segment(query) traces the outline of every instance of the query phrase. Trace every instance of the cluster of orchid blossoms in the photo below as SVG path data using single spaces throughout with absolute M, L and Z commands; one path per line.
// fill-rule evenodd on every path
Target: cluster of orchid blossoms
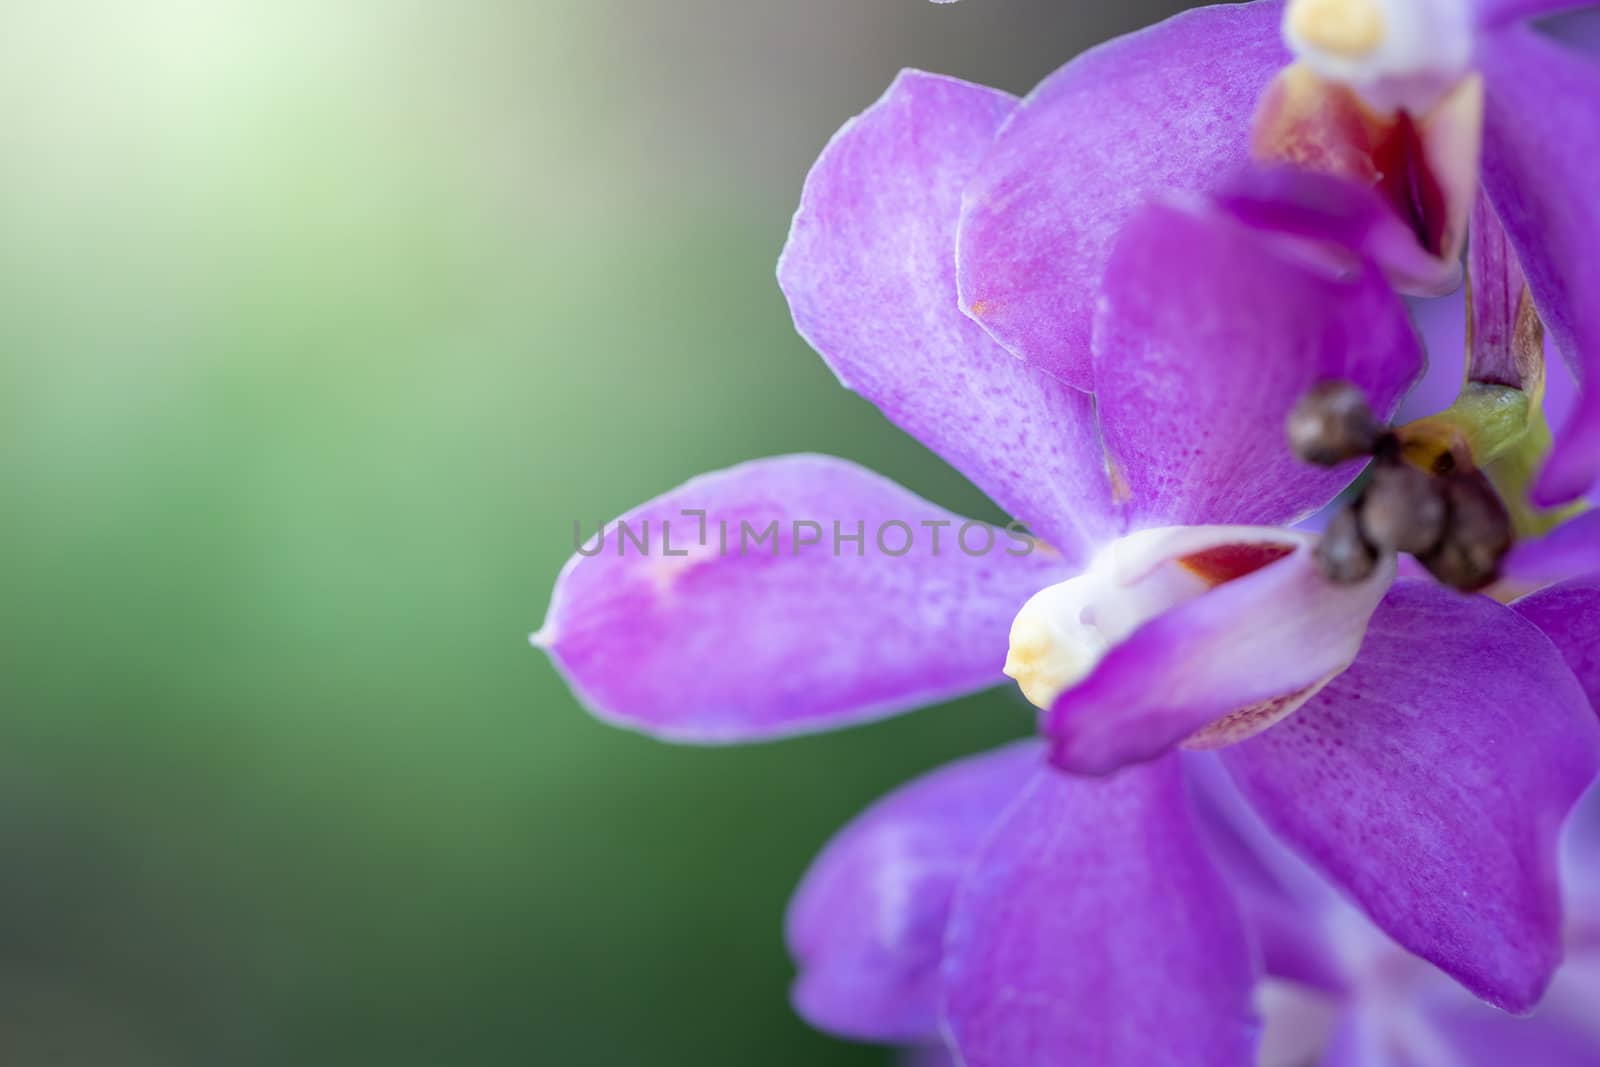
M 1590 25 L 1560 0 L 1261 0 L 1194 10 L 1078 56 L 1025 97 L 911 71 L 833 138 L 810 173 L 777 274 L 799 330 L 841 379 L 1026 524 L 1041 549 L 1024 554 L 834 552 L 784 534 L 773 552 L 727 554 L 704 544 L 668 558 L 624 551 L 614 532 L 562 570 L 538 643 L 597 716 L 672 741 L 752 742 L 857 723 L 1012 680 L 1038 709 L 1040 737 L 938 769 L 883 799 L 840 833 L 807 873 L 787 916 L 798 1012 L 821 1029 L 975 1067 L 1303 1064 L 1597 1064 L 1600 1051 L 1600 808 L 1579 804 L 1600 768 L 1600 514 L 1586 504 L 1600 467 L 1600 51 Z M 628 513 L 635 524 L 700 513 L 733 522 L 821 516 L 915 524 L 963 521 L 850 462 L 810 454 L 761 460 L 698 478 Z M 1432 350 L 1460 372 L 1455 400 L 1423 418 L 1395 421 Z M 1464 307 L 1465 351 L 1421 336 L 1431 300 Z

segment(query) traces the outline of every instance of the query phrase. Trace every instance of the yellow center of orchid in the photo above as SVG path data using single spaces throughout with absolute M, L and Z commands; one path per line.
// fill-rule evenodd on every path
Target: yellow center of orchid
M 1331 54 L 1357 59 L 1372 53 L 1383 41 L 1386 27 L 1383 13 L 1373 0 L 1292 0 L 1286 14 L 1286 26 L 1290 33 L 1310 45 Z
M 1086 676 L 1104 655 L 1109 643 L 1100 632 L 1082 620 L 1082 598 L 1076 595 L 1083 587 L 1083 579 L 1075 579 L 1044 591 L 1028 601 L 1013 622 L 1003 673 L 1015 680 L 1026 699 L 1040 709 L 1048 709 L 1059 694 Z

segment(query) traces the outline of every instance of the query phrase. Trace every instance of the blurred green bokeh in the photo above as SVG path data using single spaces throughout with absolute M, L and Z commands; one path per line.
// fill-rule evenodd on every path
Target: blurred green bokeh
M 874 1064 L 888 1054 L 812 1034 L 788 1011 L 780 919 L 789 890 L 818 845 L 865 802 L 920 770 L 1027 730 L 1029 718 L 1006 692 L 844 734 L 738 751 L 671 748 L 591 722 L 528 643 L 578 518 L 589 525 L 704 470 L 787 450 L 826 450 L 859 459 L 951 507 L 991 516 L 978 494 L 837 385 L 794 334 L 770 273 L 806 166 L 831 130 L 911 62 L 1021 89 L 1083 45 L 1155 18 L 1160 3 L 1075 12 L 1056 2 L 877 0 L 652 3 L 0 1 L 0 94 L 8 121 L 0 162 L 0 485 L 5 510 L 0 746 L 0 1060 L 10 1067 L 299 1064 Z

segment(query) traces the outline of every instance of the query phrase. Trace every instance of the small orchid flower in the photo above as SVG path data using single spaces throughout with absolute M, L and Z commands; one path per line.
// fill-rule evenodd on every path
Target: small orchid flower
M 536 639 L 598 716 L 662 737 L 703 742 L 751 741 L 847 725 L 998 683 L 1003 667 L 1043 709 L 1047 737 L 936 772 L 873 809 L 831 846 L 797 897 L 789 921 L 800 1011 L 821 1027 L 870 1039 L 925 1043 L 942 1025 L 967 1066 L 1251 1062 L 1256 1034 L 1250 937 L 1192 813 L 1177 749 L 1221 747 L 1226 770 L 1273 830 L 1398 941 L 1499 1006 L 1523 1011 L 1537 1000 L 1560 956 L 1560 906 L 1547 870 L 1565 814 L 1600 766 L 1600 730 L 1582 688 L 1553 641 L 1512 608 L 1394 577 L 1392 554 L 1358 582 L 1331 584 L 1315 560 L 1316 536 L 1286 527 L 1332 500 L 1359 465 L 1301 465 L 1283 439 L 1287 414 L 1319 381 L 1347 380 L 1385 421 L 1421 370 L 1422 353 L 1403 306 L 1376 265 L 1360 256 L 1335 266 L 1294 236 L 1259 228 L 1217 198 L 1179 197 L 1120 212 L 1120 236 L 1085 282 L 1095 307 L 1086 362 L 1093 396 L 1013 357 L 959 308 L 957 228 L 971 181 L 1022 111 L 1008 94 L 911 71 L 831 141 L 809 176 L 778 273 L 798 327 L 843 381 L 971 479 L 1040 538 L 981 553 L 903 535 L 926 527 L 999 543 L 1007 532 L 962 520 L 849 463 L 810 455 L 759 461 L 693 481 L 636 509 L 567 564 Z M 626 530 L 673 522 L 696 515 L 701 535 L 674 553 L 627 552 Z M 772 551 L 724 551 L 727 529 L 773 530 Z
M 1472 380 L 1538 389 L 1504 352 L 1529 323 L 1548 328 L 1585 389 L 1532 489 L 1535 502 L 1546 506 L 1573 500 L 1600 477 L 1600 392 L 1590 384 L 1600 373 L 1600 293 L 1600 201 L 1590 194 L 1592 161 L 1600 154 L 1600 63 L 1592 32 L 1573 31 L 1560 39 L 1526 20 L 1585 5 L 1569 0 L 1261 0 L 1196 10 L 1089 51 L 1051 75 L 1023 101 L 966 190 L 958 244 L 962 306 L 1013 354 L 1082 389 L 1094 387 L 1089 337 L 1097 282 L 1120 226 L 1151 189 L 1207 189 L 1251 159 L 1291 163 L 1374 187 L 1411 233 L 1410 248 L 1380 260 L 1396 282 L 1417 294 L 1439 294 L 1456 286 L 1469 230 L 1476 354 Z

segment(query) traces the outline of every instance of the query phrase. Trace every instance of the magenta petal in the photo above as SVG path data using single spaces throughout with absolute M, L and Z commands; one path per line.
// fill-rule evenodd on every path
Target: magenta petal
M 1001 682 L 1011 620 L 1028 595 L 1065 575 L 1060 558 L 1042 548 L 1020 557 L 1021 543 L 982 524 L 973 524 L 966 544 L 978 552 L 990 531 L 997 534 L 992 551 L 970 556 L 957 541 L 964 520 L 851 463 L 825 456 L 792 456 L 754 462 L 697 478 L 624 516 L 635 538 L 646 532 L 647 554 L 611 523 L 596 556 L 574 555 L 557 579 L 547 619 L 534 641 L 546 648 L 577 694 L 602 718 L 665 738 L 706 743 L 747 741 L 836 727 L 908 709 Z M 864 532 L 863 543 L 835 539 L 836 530 L 847 538 Z
M 1436 964 L 1479 996 L 1511 1011 L 1526 1011 L 1538 1000 L 1561 956 L 1561 912 L 1557 879 L 1557 839 L 1564 817 L 1600 767 L 1600 729 L 1582 691 L 1551 642 L 1516 613 L 1484 597 L 1462 597 L 1428 582 L 1398 582 L 1372 620 L 1364 649 L 1354 665 L 1291 718 L 1222 755 L 1248 800 L 1277 834 L 1354 899 L 1381 928 L 1410 951 Z
M 1531 1018 L 1517 1018 L 1477 1000 L 1432 974 L 1392 993 L 1376 988 L 1350 1006 L 1316 1067 L 1593 1067 L 1600 1059 L 1600 1037 L 1592 1024 L 1596 995 L 1592 963 L 1585 961 L 1583 968 L 1568 966 L 1558 974 L 1549 995 Z M 1394 966 L 1406 966 L 1399 951 L 1391 948 Z
M 1565 522 L 1541 538 L 1518 543 L 1503 563 L 1502 572 L 1505 577 L 1517 581 L 1536 583 L 1551 582 L 1591 572 L 1600 572 L 1600 510 L 1589 510 Z
M 1427 254 L 1411 229 L 1375 189 L 1334 176 L 1295 166 L 1254 167 L 1227 180 L 1215 192 L 1214 199 L 1236 217 L 1255 227 L 1319 242 L 1354 253 L 1380 265 L 1392 280 L 1412 291 L 1446 294 L 1460 287 L 1461 267 Z
M 1251 1063 L 1258 1028 L 1249 1001 L 1254 978 L 1246 936 L 1226 885 L 1208 855 L 1191 818 L 1175 758 L 1102 779 L 1082 779 L 1049 771 L 1039 772 L 996 831 L 955 904 L 947 945 L 945 980 L 947 1029 L 966 1067 L 1143 1067 L 1190 1064 L 1224 1067 Z
M 1543 379 L 1543 344 L 1532 353 L 1522 351 L 1526 341 L 1520 334 L 1525 303 L 1525 277 L 1498 218 L 1481 189 L 1473 204 L 1471 219 L 1471 240 L 1467 254 L 1471 293 L 1468 311 L 1472 321 L 1466 335 L 1470 342 L 1469 363 L 1471 380 L 1521 389 Z M 1532 357 L 1540 364 L 1536 373 L 1524 362 Z
M 1585 493 L 1600 477 L 1600 300 L 1600 199 L 1594 195 L 1594 163 L 1600 151 L 1600 62 L 1525 26 L 1513 26 L 1481 38 L 1478 59 L 1487 86 L 1482 183 L 1520 260 L 1536 305 L 1560 351 L 1570 363 L 1586 391 L 1557 437 L 1556 448 L 1540 477 L 1534 496 L 1540 504 L 1560 503 Z
M 1447 1050 L 1453 1067 L 1595 1067 L 1600 1061 L 1600 1034 L 1596 1034 L 1593 1022 L 1594 1000 L 1569 1013 L 1543 1007 L 1531 1018 L 1516 1018 L 1465 998 L 1436 997 L 1424 1001 L 1418 1013 L 1422 1022 L 1440 1039 L 1439 1051 Z M 1426 1067 L 1425 1059 L 1417 1067 Z
M 1513 602 L 1512 608 L 1538 627 L 1552 640 L 1583 687 L 1596 710 L 1600 712 L 1600 572 L 1553 585 Z
M 876 404 L 889 419 L 947 460 L 1017 519 L 1022 519 L 1070 558 L 1081 558 L 1115 526 L 1091 399 L 1014 360 L 958 309 L 955 285 L 955 230 L 962 190 L 1016 99 L 1005 94 L 945 77 L 907 71 L 873 107 L 838 131 L 809 175 L 777 273 L 800 331 L 847 386 Z
M 1258 96 L 1289 57 L 1278 35 L 1282 4 L 1272 1 L 1201 8 L 1104 44 L 1078 57 L 1042 82 L 1009 120 L 967 190 L 962 211 L 958 258 L 962 307 L 1019 357 L 1082 389 L 1092 388 L 1091 323 L 1101 274 L 1120 226 L 1154 191 L 1203 189 L 1248 162 L 1249 129 Z
M 1101 774 L 1131 762 L 1152 759 L 1227 715 L 1255 706 L 1265 716 L 1267 702 L 1300 694 L 1347 666 L 1358 653 L 1369 617 L 1394 573 L 1389 567 L 1360 585 L 1336 586 L 1324 579 L 1306 546 L 1287 557 L 1164 612 L 1111 650 L 1087 678 L 1062 693 L 1049 712 L 1045 726 L 1052 740 L 1051 760 L 1059 766 L 1078 773 Z
M 787 942 L 800 970 L 792 995 L 797 1011 L 817 1028 L 859 1039 L 900 1043 L 931 1042 L 939 1032 L 939 973 L 951 900 L 997 820 L 1043 762 L 1042 744 L 1028 741 L 941 768 L 903 787 L 872 806 L 835 837 L 810 868 L 791 903 L 786 923 Z
M 1592 56 L 1600 56 L 1600 7 L 1594 6 L 1592 0 L 1570 0 L 1562 6 L 1573 9 L 1570 13 L 1546 20 L 1541 25 L 1541 30 L 1562 41 L 1584 50 Z
M 1447 297 L 1414 301 L 1410 307 L 1429 359 L 1429 365 L 1422 380 L 1408 392 L 1394 421 L 1404 423 L 1436 413 L 1449 406 L 1457 399 L 1464 380 L 1464 355 L 1467 349 L 1466 326 L 1466 291 L 1464 286 Z
M 1589 492 L 1600 477 L 1600 366 L 1587 371 L 1587 381 L 1565 423 L 1557 434 L 1554 448 L 1532 494 L 1536 502 L 1547 504 L 1567 501 Z
M 1544 17 L 1589 6 L 1594 0 L 1472 0 L 1476 20 L 1481 27 L 1492 28 L 1522 20 Z
M 1368 1014 L 1359 1010 L 1346 1010 L 1317 1063 L 1317 1067 L 1427 1067 L 1399 1050 L 1387 1047 L 1382 1033 Z
M 1182 759 L 1195 815 L 1214 859 L 1230 884 L 1252 938 L 1257 943 L 1264 973 L 1339 997 L 1348 991 L 1349 975 L 1329 932 L 1326 919 L 1340 906 L 1327 883 L 1278 841 L 1244 799 L 1214 753 L 1184 753 Z
M 1198 202 L 1152 205 L 1130 221 L 1108 266 L 1094 340 L 1098 400 L 1106 448 L 1134 524 L 1278 524 L 1298 520 L 1328 502 L 1359 470 L 1358 463 L 1327 471 L 1296 460 L 1285 441 L 1284 422 L 1295 402 L 1313 383 L 1344 378 L 1364 389 L 1374 410 L 1387 417 L 1422 372 L 1425 358 L 1404 306 L 1375 266 L 1360 267 L 1348 277 L 1303 256 L 1292 258 L 1286 244 Z
M 1570 820 L 1563 845 L 1562 874 L 1569 925 L 1569 943 L 1577 943 L 1591 955 L 1595 964 L 1593 978 L 1594 984 L 1600 988 L 1600 786 L 1592 788 L 1578 804 Z

